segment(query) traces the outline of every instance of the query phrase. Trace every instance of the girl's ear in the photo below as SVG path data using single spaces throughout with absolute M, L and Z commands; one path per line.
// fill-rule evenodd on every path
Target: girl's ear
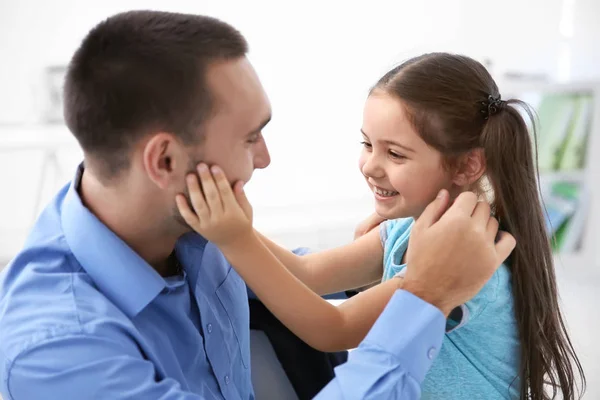
M 454 184 L 460 187 L 468 187 L 479 180 L 485 172 L 486 167 L 484 150 L 482 148 L 478 148 L 469 151 L 469 152 L 459 158 L 453 181 Z

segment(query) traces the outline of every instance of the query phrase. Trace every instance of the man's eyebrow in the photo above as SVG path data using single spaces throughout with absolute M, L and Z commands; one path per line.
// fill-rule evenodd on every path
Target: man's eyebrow
M 272 116 L 270 114 L 266 119 L 262 121 L 260 125 L 255 129 L 248 133 L 247 136 L 251 136 L 255 134 L 260 132 L 261 130 L 265 128 L 265 127 L 271 120 Z
M 410 152 L 416 152 L 411 148 L 409 147 L 394 141 L 388 140 L 383 140 L 383 143 L 389 144 L 402 148 L 407 151 Z M 369 139 L 368 135 L 365 133 L 363 129 L 361 129 L 361 132 L 364 137 L 368 139 Z

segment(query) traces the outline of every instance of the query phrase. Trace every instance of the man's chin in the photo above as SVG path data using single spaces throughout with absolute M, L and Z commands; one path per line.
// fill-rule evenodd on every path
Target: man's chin
M 174 223 L 176 232 L 177 230 L 178 236 L 181 236 L 187 233 L 194 232 L 193 228 L 189 225 L 181 215 L 174 215 L 173 220 L 174 218 L 175 224 Z

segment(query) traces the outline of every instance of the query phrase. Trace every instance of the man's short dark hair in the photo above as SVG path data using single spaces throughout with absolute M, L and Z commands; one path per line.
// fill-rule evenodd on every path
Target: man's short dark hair
M 133 143 L 147 133 L 160 130 L 176 134 L 189 144 L 198 138 L 202 124 L 210 114 L 214 105 L 205 80 L 206 68 L 210 63 L 243 57 L 248 51 L 247 42 L 235 28 L 219 20 L 205 16 L 153 11 L 131 11 L 112 16 L 94 27 L 84 39 L 70 62 L 64 86 L 64 111 L 66 123 L 87 155 L 91 156 L 101 168 L 100 174 L 110 178 L 129 166 L 129 151 Z

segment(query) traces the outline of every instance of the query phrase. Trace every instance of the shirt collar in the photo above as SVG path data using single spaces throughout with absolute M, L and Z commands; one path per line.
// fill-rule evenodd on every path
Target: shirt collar
M 102 293 L 114 303 L 131 318 L 135 316 L 147 306 L 166 286 L 165 280 L 144 260 L 84 206 L 78 192 L 84 167 L 81 163 L 66 195 L 61 212 L 61 219 L 66 240 L 72 252 L 77 260 L 89 275 Z

